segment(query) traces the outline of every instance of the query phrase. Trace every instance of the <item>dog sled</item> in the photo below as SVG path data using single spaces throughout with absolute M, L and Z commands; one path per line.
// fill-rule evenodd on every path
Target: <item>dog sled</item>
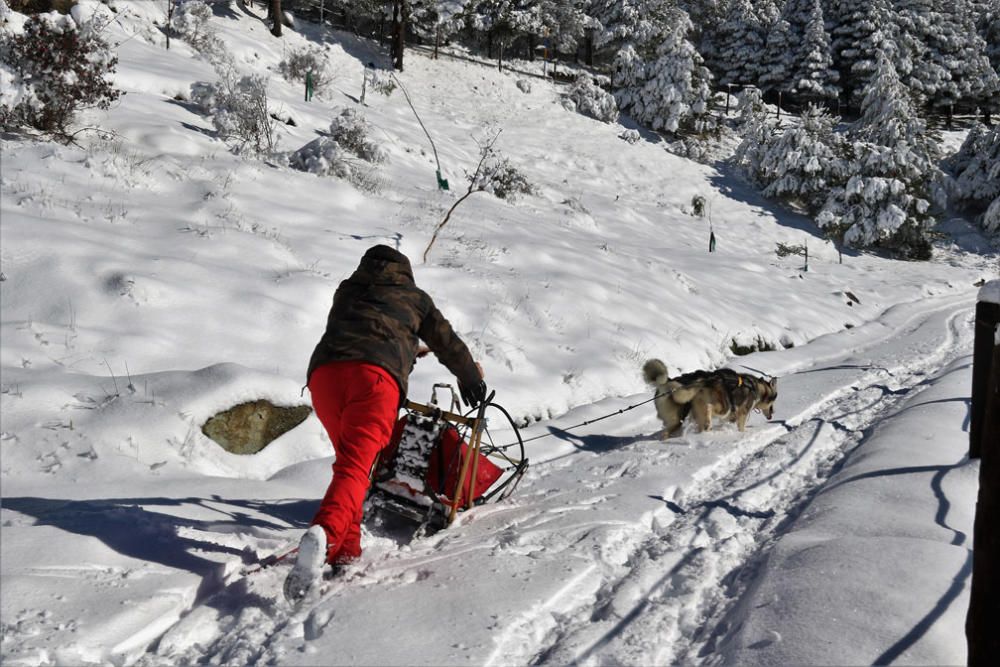
M 448 527 L 459 513 L 480 505 L 504 500 L 513 493 L 528 467 L 523 440 L 506 409 L 492 402 L 495 392 L 491 393 L 474 413 L 461 414 L 458 395 L 451 384 L 440 383 L 433 386 L 429 404 L 406 401 L 406 412 L 397 422 L 390 442 L 380 455 L 374 469 L 371 488 L 366 505 L 366 523 L 387 529 L 391 532 L 412 532 L 412 536 L 426 535 Z M 501 446 L 494 444 L 489 434 L 487 416 L 494 412 L 504 416 L 516 436 L 516 443 Z M 438 389 L 450 392 L 450 404 L 447 410 L 438 404 Z

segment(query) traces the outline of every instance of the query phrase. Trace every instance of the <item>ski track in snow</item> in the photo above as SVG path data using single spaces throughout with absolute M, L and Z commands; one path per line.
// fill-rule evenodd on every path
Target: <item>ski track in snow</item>
M 863 444 L 870 429 L 971 343 L 969 302 L 953 297 L 916 312 L 887 336 L 870 338 L 868 346 L 781 378 L 779 406 L 793 398 L 797 379 L 814 372 L 833 373 L 836 381 L 823 385 L 826 395 L 801 397 L 803 407 L 780 422 L 750 427 L 741 437 L 732 429 L 684 437 L 693 449 L 739 438 L 729 452 L 696 469 L 686 485 L 665 487 L 660 506 L 630 522 L 600 519 L 601 500 L 634 490 L 646 471 L 671 465 L 679 450 L 672 445 L 635 437 L 629 446 L 557 456 L 534 464 L 512 503 L 477 509 L 475 521 L 459 521 L 459 527 L 401 547 L 385 537 L 368 546 L 365 561 L 292 610 L 279 594 L 286 569 L 278 566 L 250 576 L 232 575 L 165 633 L 138 664 L 308 662 L 308 642 L 337 627 L 338 593 L 358 589 L 389 590 L 414 584 L 429 576 L 431 564 L 502 555 L 544 561 L 545 554 L 566 549 L 594 554 L 594 560 L 556 583 L 540 601 L 525 605 L 489 628 L 493 645 L 471 661 L 487 664 L 628 664 L 654 655 L 656 664 L 716 663 L 713 647 L 726 633 L 725 618 L 747 586 L 753 566 L 780 532 L 852 451 Z M 929 337 L 927 327 L 942 333 Z
M 497 650 L 497 664 L 629 664 L 639 656 L 655 656 L 654 664 L 716 663 L 711 649 L 727 628 L 719 626 L 746 587 L 739 574 L 766 550 L 781 529 L 855 448 L 862 445 L 870 428 L 891 413 L 903 399 L 920 390 L 922 381 L 947 365 L 971 339 L 967 324 L 971 311 L 946 308 L 925 314 L 892 339 L 898 342 L 928 325 L 938 325 L 945 334 L 934 349 L 911 348 L 913 358 L 882 359 L 850 384 L 793 419 L 785 420 L 787 433 L 775 438 L 752 437 L 712 468 L 696 487 L 675 497 L 673 504 L 678 519 L 651 533 L 631 555 L 622 576 L 609 575 L 596 595 L 582 604 L 534 647 L 513 640 Z

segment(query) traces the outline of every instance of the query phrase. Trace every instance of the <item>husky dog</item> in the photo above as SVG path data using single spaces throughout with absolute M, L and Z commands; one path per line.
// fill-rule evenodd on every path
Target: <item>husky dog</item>
M 665 363 L 657 359 L 650 359 L 643 365 L 643 374 L 646 382 L 655 388 L 656 394 L 654 402 L 658 416 L 664 425 L 663 439 L 677 433 L 684 419 L 692 412 L 701 431 L 711 430 L 713 417 L 728 418 L 731 423 L 736 421 L 739 431 L 744 432 L 749 413 L 758 409 L 768 419 L 772 419 L 777 393 L 777 378 L 765 380 L 752 375 L 738 373 L 729 369 L 721 369 L 714 371 L 695 371 L 670 379 Z

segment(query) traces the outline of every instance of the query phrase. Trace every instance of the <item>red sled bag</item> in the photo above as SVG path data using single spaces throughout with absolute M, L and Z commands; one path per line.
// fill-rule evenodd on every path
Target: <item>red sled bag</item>
M 503 474 L 503 470 L 481 453 L 477 454 L 478 461 L 470 461 L 463 488 L 458 494 L 458 498 L 451 498 L 457 488 L 462 469 L 462 464 L 469 451 L 469 447 L 461 438 L 456 428 L 448 425 L 441 433 L 429 459 L 426 480 L 427 486 L 436 493 L 441 501 L 448 505 L 464 506 L 469 498 L 475 500 L 484 495 L 489 489 Z
M 447 505 L 464 506 L 470 496 L 474 500 L 482 497 L 505 472 L 481 453 L 477 455 L 478 461 L 470 461 L 463 490 L 457 499 L 451 497 L 456 492 L 464 458 L 468 455 L 469 447 L 462 439 L 457 429 L 440 421 L 411 414 L 404 416 L 397 421 L 389 443 L 381 452 L 374 477 L 376 481 L 407 489 L 407 495 L 418 494 L 422 491 L 414 486 L 422 480 L 425 494 L 435 494 L 433 499 Z

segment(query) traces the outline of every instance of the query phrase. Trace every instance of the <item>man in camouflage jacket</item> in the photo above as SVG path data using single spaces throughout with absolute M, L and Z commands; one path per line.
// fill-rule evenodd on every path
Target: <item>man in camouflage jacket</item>
M 300 598 L 326 562 L 339 563 L 360 557 L 360 526 L 363 502 L 369 485 L 369 474 L 379 450 L 388 443 L 398 412 L 406 397 L 408 379 L 423 342 L 457 378 L 463 400 L 473 408 L 485 399 L 487 390 L 480 369 L 467 348 L 425 292 L 416 286 L 408 257 L 387 246 L 381 244 L 367 250 L 354 274 L 340 284 L 335 294 L 325 330 L 310 359 L 307 380 L 316 414 L 329 434 L 336 453 L 332 480 L 308 531 L 300 543 L 298 559 L 284 587 L 289 598 Z

